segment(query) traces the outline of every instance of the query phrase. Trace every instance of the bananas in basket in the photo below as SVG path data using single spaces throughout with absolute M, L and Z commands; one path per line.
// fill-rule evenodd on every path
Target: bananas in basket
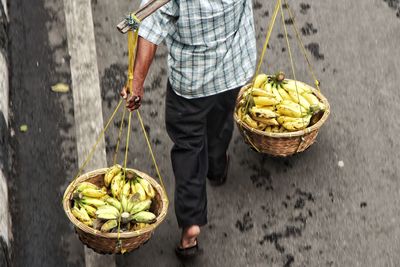
M 149 211 L 153 200 L 157 193 L 150 182 L 135 173 L 134 174 L 125 172 L 121 166 L 117 164 L 109 168 L 104 177 L 104 187 L 101 188 L 94 184 L 89 182 L 83 182 L 77 185 L 72 198 L 73 204 L 70 212 L 80 221 L 93 228 L 105 232 L 128 231 L 139 230 L 148 226 L 156 221 L 156 215 Z
M 326 108 L 324 104 L 313 93 L 310 87 L 301 82 L 285 79 L 284 73 L 280 72 L 274 76 L 269 76 L 265 74 L 257 75 L 252 88 L 250 86 L 243 94 L 237 106 L 236 111 L 238 118 L 252 128 L 267 132 L 280 133 L 297 131 L 302 130 L 316 123 L 321 117 Z

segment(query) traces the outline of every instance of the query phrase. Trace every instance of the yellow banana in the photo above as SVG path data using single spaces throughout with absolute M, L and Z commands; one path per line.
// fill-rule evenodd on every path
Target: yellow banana
M 256 88 L 261 88 L 264 83 L 267 82 L 268 78 L 269 77 L 265 74 L 259 74 L 255 79 L 253 87 Z
M 254 100 L 255 105 L 260 106 L 268 106 L 275 105 L 280 103 L 281 102 L 274 97 L 264 97 L 258 96 L 253 98 Z
M 108 187 L 110 184 L 113 178 L 120 172 L 121 172 L 122 168 L 120 165 L 117 164 L 109 168 L 104 177 L 104 182 L 106 187 Z
M 279 115 L 292 117 L 299 118 L 308 114 L 307 110 L 306 110 L 300 105 L 296 103 L 291 102 L 286 100 L 285 99 L 282 103 L 276 106 L 277 108 L 277 112 Z
M 264 88 L 265 91 L 269 93 L 272 93 L 272 84 L 270 83 L 265 83 Z
M 89 182 L 84 182 L 80 183 L 76 188 L 76 191 L 79 192 L 81 192 L 86 189 L 93 189 L 97 190 L 100 189 L 96 185 Z
M 253 120 L 255 117 L 268 118 L 273 118 L 277 117 L 277 114 L 273 111 L 269 109 L 260 108 L 254 107 L 253 106 L 250 110 L 250 114 L 253 115 Z
M 311 87 L 304 83 L 299 81 L 289 80 L 285 80 L 289 86 L 291 86 L 292 90 L 294 88 L 296 88 L 296 83 L 297 85 L 298 91 L 300 87 L 300 89 L 299 93 L 312 93 L 312 91 Z
M 272 132 L 275 133 L 279 133 L 279 126 L 273 126 L 271 129 Z
M 91 219 L 88 221 L 84 221 L 83 223 L 88 226 L 92 227 L 93 225 L 93 220 Z
M 136 223 L 134 227 L 134 230 L 139 230 L 144 228 L 148 226 L 150 224 L 144 223 Z
M 272 92 L 275 97 L 279 102 L 283 101 L 283 99 L 281 95 L 279 93 L 277 89 L 278 88 L 273 87 L 272 90 Z
M 107 191 L 106 191 L 102 189 L 98 189 L 86 188 L 88 189 L 84 189 L 81 193 L 83 196 L 95 198 L 100 198 L 106 195 L 107 195 Z
M 135 184 L 136 193 L 140 194 L 139 195 L 139 200 L 142 201 L 146 199 L 146 193 L 144 189 L 140 183 L 136 181 Z
M 253 88 L 251 91 L 253 96 L 257 96 L 270 97 L 272 98 L 275 97 L 273 93 L 267 92 L 266 90 L 257 88 Z
M 300 94 L 304 93 L 304 87 L 301 82 L 293 81 L 287 81 L 287 83 L 283 83 L 281 84 L 283 89 L 284 89 L 288 92 L 292 91 L 294 92 L 298 92 Z
M 272 132 L 272 128 L 273 127 L 269 126 L 264 130 L 267 132 Z
M 278 88 L 278 91 L 281 96 L 283 100 L 289 100 L 291 101 L 292 99 L 288 93 L 287 91 L 282 88 Z
M 118 226 L 118 223 L 116 219 L 111 219 L 113 220 L 108 220 L 108 221 L 104 223 L 100 229 L 103 232 L 108 232 L 112 230 L 114 228 Z
M 296 131 L 305 129 L 309 124 L 310 122 L 311 116 L 309 115 L 302 118 L 298 118 L 297 120 L 293 121 L 294 120 L 284 122 L 282 125 L 283 127 L 289 131 Z
M 142 186 L 146 193 L 150 198 L 154 198 L 156 194 L 156 193 L 153 187 L 150 182 L 149 182 L 143 178 L 137 178 L 137 179 Z
M 118 197 L 120 193 L 122 188 L 121 189 L 122 173 L 119 173 L 112 179 L 111 184 L 111 190 L 114 197 Z
M 84 219 L 86 220 L 84 221 L 91 221 L 90 217 L 85 208 L 83 207 L 81 207 L 80 210 L 81 214 L 82 214 Z
M 303 93 L 302 96 L 307 100 L 311 107 L 312 106 L 319 106 L 317 105 L 321 102 L 319 100 L 314 94 L 310 93 Z
M 258 126 L 257 122 L 252 119 L 247 113 L 243 118 L 243 122 L 244 122 L 249 126 L 253 128 L 257 128 Z
M 254 120 L 262 124 L 263 128 L 263 130 L 268 126 L 272 126 L 279 125 L 279 124 L 275 118 L 267 118 L 257 117 L 253 117 Z M 258 127 L 258 128 L 262 128 L 259 124 Z
M 90 218 L 88 214 L 86 213 L 88 212 L 83 212 L 81 211 L 85 209 L 80 209 L 76 206 L 74 206 L 71 210 L 71 212 L 76 218 L 82 222 L 89 221 L 90 221 Z
M 96 217 L 96 211 L 97 209 L 92 206 L 84 204 L 80 204 L 82 208 L 83 207 L 86 210 L 87 214 L 91 217 Z
M 289 94 L 292 99 L 292 101 L 296 103 L 301 105 L 302 106 L 307 110 L 309 110 L 310 106 L 309 102 L 300 94 L 297 94 L 299 93 L 293 91 L 289 91 Z

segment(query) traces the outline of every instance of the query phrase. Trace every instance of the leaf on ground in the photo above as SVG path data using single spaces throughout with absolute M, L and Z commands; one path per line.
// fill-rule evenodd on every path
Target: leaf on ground
M 58 83 L 54 85 L 51 88 L 52 91 L 60 93 L 65 93 L 69 91 L 69 86 L 67 84 L 63 83 Z
M 20 131 L 23 132 L 27 132 L 28 130 L 28 126 L 24 124 L 25 125 L 21 125 L 20 127 Z

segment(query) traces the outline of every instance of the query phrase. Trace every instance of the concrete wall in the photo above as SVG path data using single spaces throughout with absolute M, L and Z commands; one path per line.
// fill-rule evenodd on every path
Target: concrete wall
M 8 149 L 9 129 L 8 131 L 9 90 L 8 53 L 7 55 L 8 47 L 7 29 L 8 27 L 8 18 L 6 14 L 7 10 L 5 0 L 2 0 L 0 4 L 0 266 L 9 266 L 9 251 L 11 236 L 11 224 L 9 212 L 7 179 L 10 167 L 9 153 Z

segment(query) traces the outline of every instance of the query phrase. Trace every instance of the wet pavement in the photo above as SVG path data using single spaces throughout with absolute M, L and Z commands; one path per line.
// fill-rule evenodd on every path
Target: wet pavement
M 400 1 L 309 1 L 289 3 L 296 13 L 296 21 L 321 85 L 321 90 L 331 104 L 331 116 L 321 130 L 316 143 L 304 153 L 283 159 L 258 154 L 245 145 L 236 129 L 230 148 L 231 164 L 227 184 L 219 188 L 208 187 L 208 204 L 209 224 L 203 228 L 199 242 L 205 253 L 192 262 L 180 262 L 172 251 L 180 238 L 172 203 L 167 218 L 147 244 L 138 250 L 116 258 L 117 266 L 374 266 L 400 266 L 400 228 L 399 134 L 400 128 L 399 114 L 400 54 L 398 47 L 400 36 Z M 84 266 L 84 250 L 62 210 L 61 195 L 78 168 L 73 93 L 58 94 L 51 91 L 50 86 L 58 82 L 72 83 L 63 0 L 12 0 L 10 4 L 11 74 L 10 110 L 12 131 L 11 142 L 13 167 L 9 194 L 13 224 L 13 266 Z M 138 2 L 91 0 L 102 101 L 102 114 L 105 122 L 119 100 L 118 92 L 125 81 L 127 65 L 126 38 L 115 29 L 116 23 Z M 164 123 L 164 102 L 167 77 L 167 50 L 161 45 L 146 83 L 142 114 L 171 198 L 173 194 L 174 181 L 169 156 L 172 144 L 166 133 Z M 263 68 L 265 72 L 282 70 L 291 73 L 282 24 L 277 21 Z M 137 121 L 135 115 L 128 164 L 156 176 Z M 274 1 L 253 1 L 259 52 L 262 46 L 273 9 Z M 291 21 L 287 19 L 298 79 L 312 83 L 291 27 Z M 112 163 L 120 117 L 106 136 L 107 161 Z M 28 124 L 28 133 L 18 131 L 20 124 Z

